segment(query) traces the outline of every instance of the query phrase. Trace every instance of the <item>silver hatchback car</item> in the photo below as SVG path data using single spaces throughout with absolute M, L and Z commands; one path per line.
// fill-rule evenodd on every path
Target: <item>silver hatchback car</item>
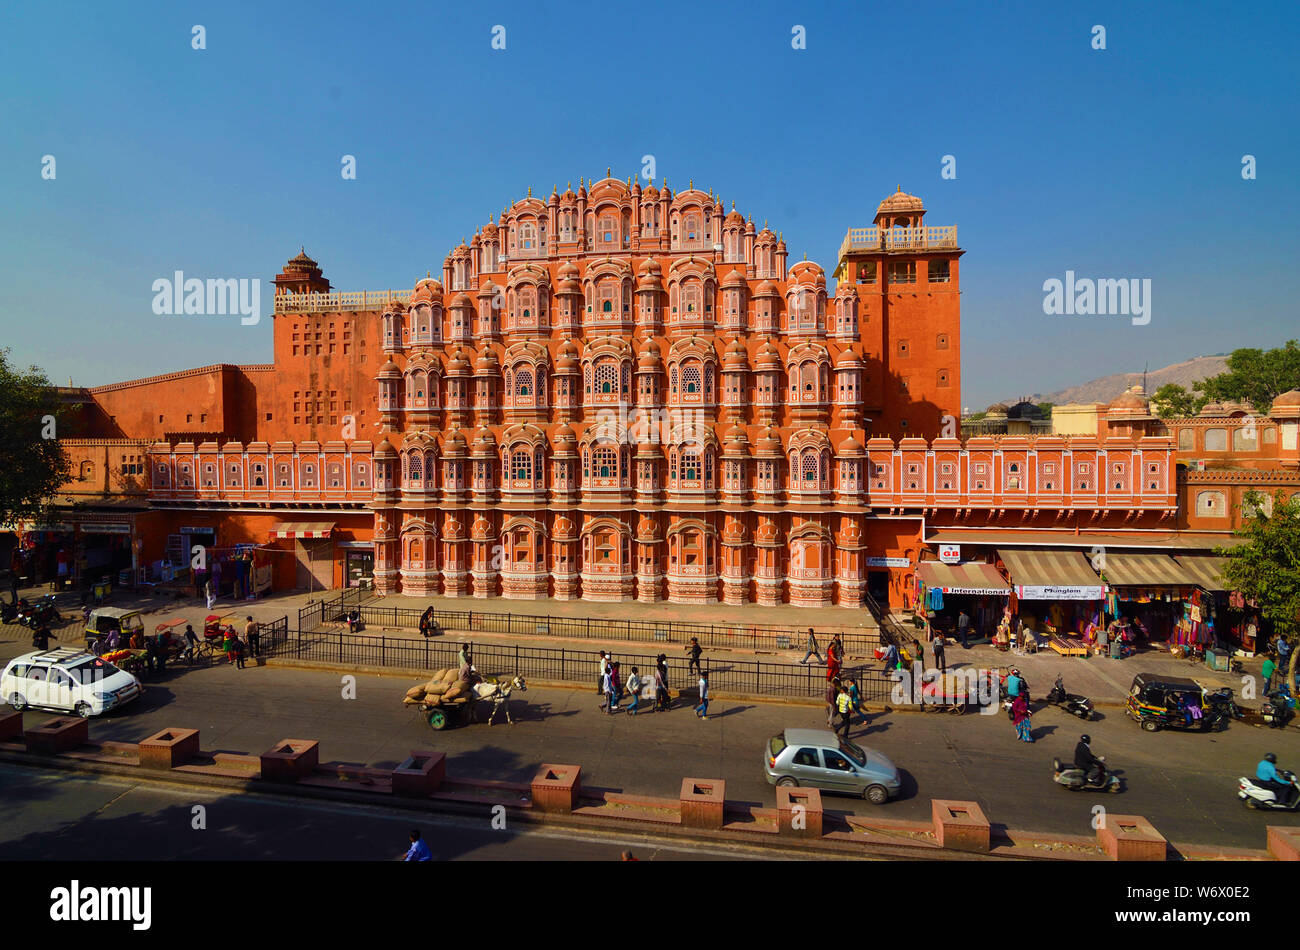
M 833 731 L 814 729 L 788 729 L 769 740 L 764 758 L 765 771 L 769 784 L 784 786 L 804 786 L 862 797 L 874 804 L 882 804 L 899 793 L 901 786 L 898 770 L 888 758 L 878 752 L 840 739 Z

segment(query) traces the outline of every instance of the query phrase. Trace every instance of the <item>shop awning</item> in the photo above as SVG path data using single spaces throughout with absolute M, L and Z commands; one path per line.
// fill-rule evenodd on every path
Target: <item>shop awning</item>
M 1210 555 L 1178 555 L 1176 559 L 1181 568 L 1194 580 L 1190 582 L 1208 591 L 1225 591 L 1231 589 L 1221 577 L 1221 570 L 1228 560 L 1226 557 Z
M 1121 553 L 1105 552 L 1104 561 L 1097 561 L 1106 581 L 1114 586 L 1159 587 L 1188 587 L 1197 585 L 1196 579 L 1173 558 L 1166 554 L 1150 553 Z
M 1027 548 L 1023 549 L 998 549 L 998 556 L 1007 567 L 1017 598 L 1029 600 L 1099 600 L 1103 598 L 1103 590 L 1100 578 L 1083 555 L 1078 551 Z
M 1171 554 L 1177 551 L 1211 551 L 1221 546 L 1234 546 L 1244 542 L 1229 532 L 1220 533 L 1179 531 L 1091 531 L 1077 532 L 1066 530 L 1039 529 L 931 527 L 925 543 L 932 545 L 945 544 L 988 545 L 998 547 L 1059 547 L 1087 549 L 1097 546 L 1112 549 L 1145 549 L 1164 550 Z
M 1011 586 L 991 564 L 975 562 L 955 564 L 930 561 L 921 563 L 917 569 L 924 584 L 931 589 L 938 588 L 947 594 L 1002 595 L 1009 593 Z
M 304 523 L 284 523 L 271 530 L 270 538 L 307 539 L 328 538 L 335 527 L 335 522 L 306 522 Z

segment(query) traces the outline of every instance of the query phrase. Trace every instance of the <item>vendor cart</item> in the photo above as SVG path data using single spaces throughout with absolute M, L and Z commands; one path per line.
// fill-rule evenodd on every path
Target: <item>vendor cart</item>
M 166 663 L 193 662 L 199 658 L 197 647 L 192 655 L 184 635 L 184 628 L 190 623 L 184 618 L 174 618 L 156 625 L 154 635 L 158 640 L 159 646 L 164 650 L 164 658 Z

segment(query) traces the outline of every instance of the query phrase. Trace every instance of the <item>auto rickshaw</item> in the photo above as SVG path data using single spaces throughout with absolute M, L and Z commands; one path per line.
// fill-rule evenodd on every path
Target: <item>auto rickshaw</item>
M 142 614 L 136 610 L 113 607 L 97 607 L 88 614 L 84 630 L 84 636 L 88 651 L 99 652 L 100 645 L 106 645 L 109 639 L 116 633 L 117 648 L 128 648 L 133 639 L 138 636 L 142 644 L 145 627 Z
M 1189 731 L 1221 731 L 1226 729 L 1231 716 L 1219 701 L 1210 702 L 1202 685 L 1194 680 L 1164 676 L 1152 673 L 1137 673 L 1134 678 L 1125 706 L 1126 714 L 1148 732 L 1170 729 Z

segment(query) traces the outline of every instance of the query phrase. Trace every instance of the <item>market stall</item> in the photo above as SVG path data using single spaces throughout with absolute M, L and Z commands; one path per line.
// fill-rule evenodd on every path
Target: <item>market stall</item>
M 932 628 L 943 630 L 947 636 L 957 636 L 958 616 L 964 611 L 970 619 L 970 639 L 979 640 L 991 637 L 1006 607 L 1011 585 L 997 570 L 993 564 L 983 562 L 945 563 L 938 561 L 925 561 L 918 565 L 916 576 L 916 602 L 924 608 Z
M 1000 549 L 997 554 L 1011 578 L 1012 592 L 1009 606 L 1023 628 L 1038 635 L 1045 634 L 1052 649 L 1064 655 L 1084 655 L 1089 651 L 1101 620 L 1104 592 L 1102 581 L 1083 554 L 1075 550 L 1054 548 Z

